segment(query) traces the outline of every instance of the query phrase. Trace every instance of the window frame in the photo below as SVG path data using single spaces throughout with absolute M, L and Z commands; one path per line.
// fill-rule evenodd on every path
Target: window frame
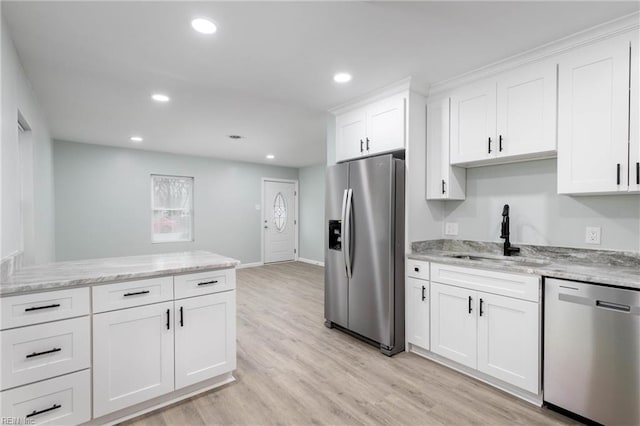
M 151 211 L 150 220 L 150 235 L 152 244 L 181 243 L 195 242 L 195 177 L 193 176 L 152 173 L 150 175 L 150 213 Z M 191 197 L 190 210 L 191 220 L 190 239 L 185 239 L 161 241 L 157 241 L 155 237 L 157 233 L 154 230 L 154 212 L 158 210 L 167 210 L 165 209 L 156 209 L 154 202 L 154 178 L 172 178 L 189 179 L 191 182 Z

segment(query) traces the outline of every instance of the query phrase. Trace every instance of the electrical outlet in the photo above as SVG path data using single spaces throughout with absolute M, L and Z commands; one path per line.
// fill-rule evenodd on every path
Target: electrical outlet
M 601 244 L 601 228 L 599 227 L 586 227 L 585 243 L 590 244 L 594 244 L 598 245 Z
M 457 236 L 458 234 L 458 223 L 446 223 L 445 226 L 445 234 L 448 235 L 453 236 Z

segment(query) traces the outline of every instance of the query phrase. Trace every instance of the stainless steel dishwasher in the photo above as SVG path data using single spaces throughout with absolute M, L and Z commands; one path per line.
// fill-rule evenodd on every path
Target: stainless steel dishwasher
M 544 326 L 544 400 L 552 404 L 597 422 L 609 425 L 640 425 L 640 291 L 630 290 L 556 279 L 545 279 Z

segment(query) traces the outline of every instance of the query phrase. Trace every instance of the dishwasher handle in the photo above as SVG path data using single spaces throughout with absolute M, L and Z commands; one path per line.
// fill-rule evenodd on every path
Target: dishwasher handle
M 600 300 L 596 300 L 596 306 L 602 308 L 618 311 L 625 312 L 630 312 L 632 308 L 628 305 L 624 305 Z

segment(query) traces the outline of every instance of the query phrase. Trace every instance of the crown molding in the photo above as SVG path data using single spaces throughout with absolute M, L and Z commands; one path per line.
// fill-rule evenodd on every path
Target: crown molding
M 615 19 L 543 45 L 452 78 L 432 84 L 428 93 L 429 97 L 441 95 L 445 92 L 464 85 L 505 72 L 518 67 L 559 55 L 576 48 L 620 35 L 640 28 L 640 11 Z

